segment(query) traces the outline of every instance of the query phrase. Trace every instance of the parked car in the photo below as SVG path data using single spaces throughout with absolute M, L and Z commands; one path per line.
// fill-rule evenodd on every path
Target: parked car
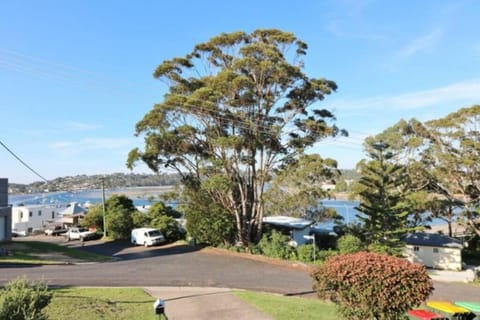
M 98 237 L 96 233 L 90 231 L 86 228 L 80 227 L 72 227 L 68 229 L 66 233 L 62 234 L 66 237 L 68 241 L 73 240 L 81 240 L 81 241 L 94 239 Z
M 135 245 L 143 245 L 146 247 L 158 244 L 164 243 L 166 240 L 163 234 L 160 230 L 152 228 L 138 228 L 132 230 L 131 235 L 131 243 Z
M 48 227 L 44 230 L 44 234 L 48 236 L 58 236 L 62 234 L 67 232 L 67 228 L 61 225 L 53 225 Z
M 27 231 L 23 230 L 21 230 L 13 229 L 12 232 L 12 237 L 22 237 L 27 236 Z

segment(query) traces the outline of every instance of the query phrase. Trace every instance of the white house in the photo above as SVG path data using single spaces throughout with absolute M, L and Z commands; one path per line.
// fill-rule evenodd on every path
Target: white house
M 75 225 L 73 226 L 79 225 L 87 213 L 87 209 L 86 209 L 81 206 L 76 202 L 72 202 L 62 211 L 60 212 L 62 225 L 63 224 L 70 226 Z
M 461 241 L 444 235 L 432 233 L 417 232 L 409 234 L 402 240 L 406 243 L 404 254 L 408 260 L 415 263 L 419 263 L 431 268 L 447 270 L 453 270 L 458 271 L 462 270 L 462 258 L 461 254 L 463 247 L 463 245 Z
M 294 246 L 305 244 L 308 240 L 304 236 L 310 235 L 310 227 L 314 222 L 310 220 L 285 216 L 270 216 L 263 218 L 263 224 L 270 225 L 284 234 L 290 235 L 292 242 Z
M 58 220 L 60 216 L 59 213 L 60 208 L 54 205 L 23 205 L 19 206 L 12 206 L 12 230 L 19 232 L 23 232 L 30 233 L 35 230 L 43 229 L 48 225 Z

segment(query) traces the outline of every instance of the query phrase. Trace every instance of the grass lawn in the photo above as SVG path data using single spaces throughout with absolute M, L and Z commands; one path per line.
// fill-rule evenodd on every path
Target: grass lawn
M 82 261 L 95 261 L 97 262 L 110 260 L 110 258 L 76 249 L 63 246 L 57 244 L 37 241 L 15 241 L 1 246 L 5 248 L 12 254 L 5 257 L 0 257 L 0 263 L 15 263 L 38 264 L 50 264 L 69 261 L 69 258 Z
M 262 311 L 277 320 L 291 320 L 289 319 L 304 320 L 314 319 L 323 320 L 334 320 L 338 319 L 335 305 L 331 303 L 321 301 L 321 300 L 293 297 L 288 297 L 272 294 L 263 293 L 248 291 L 235 291 L 235 295 L 246 302 L 255 306 Z
M 62 320 L 66 319 L 83 320 L 99 319 L 110 320 L 137 319 L 154 320 L 153 305 L 155 299 L 152 297 L 141 288 L 61 288 L 59 289 L 52 289 L 54 295 L 52 300 L 45 310 L 49 320 Z

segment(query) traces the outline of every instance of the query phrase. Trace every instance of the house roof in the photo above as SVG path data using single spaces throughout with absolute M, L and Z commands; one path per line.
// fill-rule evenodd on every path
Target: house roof
M 463 243 L 459 240 L 444 235 L 433 233 L 417 232 L 415 233 L 411 233 L 404 237 L 403 240 L 407 245 L 415 245 L 437 247 L 441 247 L 456 248 L 463 249 Z
M 270 216 L 268 217 L 264 217 L 263 219 L 263 223 L 268 224 L 287 227 L 294 229 L 304 229 L 308 227 L 314 223 L 313 221 L 305 219 L 285 216 Z
M 68 207 L 61 212 L 62 215 L 81 215 L 86 213 L 87 211 L 87 210 L 81 207 L 78 203 L 74 202 L 72 202 Z

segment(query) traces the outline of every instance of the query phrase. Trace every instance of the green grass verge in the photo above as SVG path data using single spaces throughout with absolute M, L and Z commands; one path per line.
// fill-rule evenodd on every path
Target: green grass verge
M 148 294 L 143 289 L 137 288 L 62 288 L 60 289 L 52 289 L 54 295 L 52 300 L 45 310 L 49 320 L 61 320 L 68 319 L 81 320 L 102 319 L 106 320 L 141 319 L 155 319 L 153 312 L 153 304 L 155 299 Z
M 325 320 L 335 320 L 339 319 L 337 314 L 335 305 L 331 303 L 321 301 L 321 300 L 293 297 L 288 297 L 272 294 L 263 293 L 248 291 L 235 291 L 234 294 L 241 299 L 250 304 L 255 306 L 260 310 L 278 320 L 288 320 L 292 319 L 301 320 L 308 320 L 312 319 Z
M 60 245 L 51 243 L 36 241 L 16 241 L 10 244 L 4 245 L 9 251 L 11 255 L 4 257 L 0 257 L 0 263 L 17 263 L 32 264 L 52 264 L 62 262 L 65 262 L 60 259 L 55 259 L 55 254 L 60 254 L 67 257 L 83 261 L 96 262 L 107 261 L 111 260 L 111 258 Z M 48 254 L 53 253 L 53 256 Z

